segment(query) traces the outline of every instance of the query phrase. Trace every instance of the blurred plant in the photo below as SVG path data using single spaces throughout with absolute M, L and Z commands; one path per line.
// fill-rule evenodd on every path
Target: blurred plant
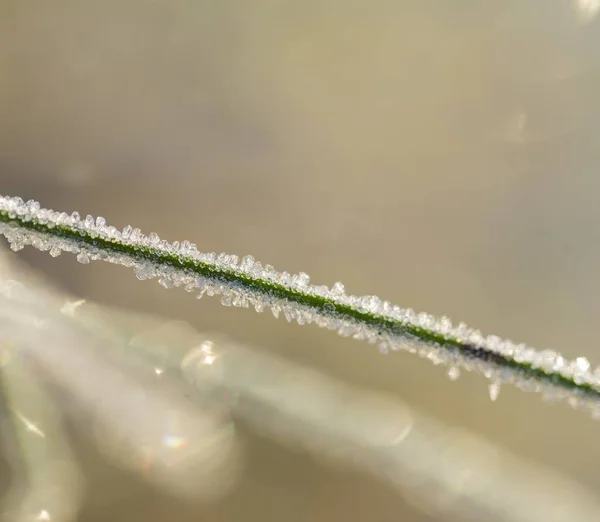
M 484 519 L 493 522 L 595 522 L 600 508 L 595 494 L 568 477 L 518 457 L 475 434 L 445 425 L 393 397 L 356 388 L 325 375 L 215 334 L 201 334 L 185 323 L 107 308 L 63 295 L 7 259 L 0 250 L 0 394 L 3 410 L 0 420 L 0 438 L 9 456 L 14 478 L 8 497 L 2 500 L 0 512 L 10 522 L 75 520 L 83 499 L 83 481 L 62 420 L 93 441 L 107 459 L 136 475 L 139 479 L 183 499 L 195 501 L 225 497 L 239 480 L 243 446 L 239 444 L 234 419 L 244 419 L 256 432 L 286 446 L 302 450 L 320 460 L 368 473 L 400 493 L 413 506 L 445 519 Z
M 239 260 L 236 255 L 199 253 L 197 247 L 188 241 L 169 243 L 153 233 L 144 236 L 141 231 L 128 226 L 121 231 L 107 225 L 104 218 L 88 216 L 83 220 L 77 212 L 70 215 L 42 208 L 38 202 L 0 196 L 0 230 L 15 251 L 29 244 L 56 257 L 63 251 L 76 253 L 79 262 L 88 263 L 92 260 L 101 260 L 134 268 L 138 279 L 156 278 L 163 287 L 182 286 L 189 292 L 198 292 L 198 299 L 204 295 L 220 295 L 222 304 L 228 306 L 253 307 L 260 312 L 269 307 L 276 318 L 282 313 L 288 321 L 296 321 L 300 324 L 311 323 L 378 345 L 382 352 L 403 349 L 449 367 L 448 376 L 455 380 L 463 369 L 478 371 L 491 381 L 489 392 L 492 400 L 497 399 L 501 382 L 510 382 L 525 390 L 541 391 L 547 399 L 565 398 L 573 406 L 590 410 L 594 416 L 600 417 L 600 368 L 593 370 L 585 356 L 570 361 L 553 351 L 541 351 L 494 336 L 486 336 L 462 323 L 454 327 L 447 317 L 439 319 L 427 314 L 401 308 L 374 296 L 358 297 L 346 294 L 342 283 L 336 283 L 331 287 L 311 285 L 308 274 L 279 272 L 269 265 L 264 266 L 248 255 Z

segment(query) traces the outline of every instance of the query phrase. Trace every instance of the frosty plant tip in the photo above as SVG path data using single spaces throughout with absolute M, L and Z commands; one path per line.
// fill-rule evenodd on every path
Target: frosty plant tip
M 570 361 L 553 351 L 541 351 L 494 336 L 486 336 L 462 323 L 454 326 L 447 317 L 438 318 L 394 305 L 375 296 L 358 297 L 347 294 L 341 282 L 330 287 L 311 284 L 308 274 L 280 272 L 247 256 L 241 258 L 228 254 L 200 253 L 195 245 L 187 241 L 171 243 L 161 239 L 154 233 L 145 236 L 139 229 L 127 226 L 121 231 L 107 224 L 104 218 L 82 217 L 77 213 L 68 214 L 42 208 L 36 201 L 24 202 L 21 198 L 0 196 L 0 234 L 5 236 L 15 252 L 28 244 L 55 257 L 64 251 L 75 253 L 79 262 L 88 263 L 92 260 L 101 260 L 133 268 L 139 280 L 155 278 L 164 288 L 182 286 L 188 291 L 197 293 L 197 297 L 219 295 L 224 306 L 254 307 L 258 313 L 269 308 L 275 317 L 282 315 L 289 321 L 296 321 L 300 324 L 311 323 L 336 331 L 342 336 L 349 336 L 376 344 L 382 352 L 406 350 L 448 367 L 448 375 L 452 380 L 459 377 L 461 369 L 478 371 L 490 380 L 489 390 L 492 400 L 497 399 L 501 382 L 510 382 L 524 390 L 540 391 L 547 399 L 566 399 L 573 406 L 590 410 L 595 417 L 600 417 L 600 368 L 593 370 L 585 356 Z

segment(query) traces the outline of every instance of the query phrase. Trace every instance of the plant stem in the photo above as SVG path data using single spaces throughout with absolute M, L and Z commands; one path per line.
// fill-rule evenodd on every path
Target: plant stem
M 454 327 L 447 318 L 437 318 L 393 305 L 374 296 L 357 297 L 345 294 L 343 286 L 338 282 L 331 288 L 311 285 L 306 274 L 291 275 L 260 264 L 250 256 L 244 257 L 239 264 L 237 256 L 222 254 L 202 254 L 189 241 L 169 243 L 152 234 L 145 236 L 137 229 L 126 227 L 122 232 L 106 224 L 103 218 L 81 217 L 76 213 L 70 215 L 40 208 L 37 202 L 0 196 L 0 232 L 8 238 L 14 251 L 28 243 L 55 256 L 64 250 L 78 254 L 78 260 L 84 263 L 98 259 L 133 267 L 140 279 L 157 277 L 163 286 L 185 286 L 187 291 L 221 295 L 223 304 L 248 307 L 252 304 L 259 312 L 268 306 L 277 317 L 282 311 L 288 320 L 295 320 L 302 324 L 313 322 L 323 327 L 336 330 L 343 336 L 352 336 L 379 345 L 382 351 L 405 349 L 428 358 L 437 364 L 443 363 L 454 369 L 459 367 L 481 372 L 495 383 L 509 381 L 524 389 L 535 389 L 555 398 L 567 397 L 573 405 L 589 407 L 600 413 L 600 370 L 592 371 L 584 356 L 570 362 L 551 350 L 540 351 L 493 336 L 485 337 L 462 323 Z

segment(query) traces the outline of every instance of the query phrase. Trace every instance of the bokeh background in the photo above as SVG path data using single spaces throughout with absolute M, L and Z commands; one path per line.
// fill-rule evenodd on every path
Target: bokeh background
M 316 283 L 344 282 L 353 294 L 374 294 L 402 305 L 464 321 L 491 333 L 600 363 L 597 341 L 600 286 L 595 275 L 600 262 L 600 16 L 600 4 L 593 0 L 447 1 L 327 0 L 183 1 L 0 0 L 0 193 L 36 199 L 49 208 L 104 216 L 119 228 L 129 223 L 170 239 L 192 239 L 201 250 L 251 255 L 280 269 L 308 272 Z M 600 491 L 600 424 L 565 405 L 547 405 L 539 396 L 504 387 L 497 402 L 490 402 L 484 378 L 468 375 L 450 383 L 443 369 L 405 353 L 382 356 L 372 347 L 311 327 L 289 325 L 266 314 L 221 307 L 217 299 L 193 300 L 193 296 L 137 280 L 129 270 L 99 263 L 82 267 L 72 255 L 54 259 L 27 249 L 21 257 L 67 291 L 98 302 L 183 320 L 200 330 L 218 331 L 356 386 L 388 393 L 449 425 L 466 428 L 523 458 L 557 470 L 593 491 Z M 334 521 L 441 520 L 386 486 L 361 473 L 334 468 L 241 427 L 247 450 L 243 481 L 221 502 L 198 505 L 179 502 L 114 469 L 82 441 L 79 449 L 92 488 L 80 520 Z

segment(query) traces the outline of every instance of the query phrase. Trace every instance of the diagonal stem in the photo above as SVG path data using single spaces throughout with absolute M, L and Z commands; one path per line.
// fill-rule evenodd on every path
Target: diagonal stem
M 196 246 L 187 241 L 170 243 L 161 239 L 155 234 L 143 235 L 140 230 L 127 226 L 121 231 L 107 225 L 104 219 L 88 216 L 83 220 L 76 212 L 70 215 L 41 208 L 37 202 L 0 196 L 0 233 L 6 236 L 15 251 L 28 244 L 57 256 L 63 251 L 76 253 L 79 261 L 102 260 L 134 268 L 139 279 L 157 278 L 164 287 L 184 286 L 186 290 L 199 292 L 199 296 L 220 294 L 223 305 L 253 307 L 260 312 L 269 307 L 275 316 L 283 313 L 288 321 L 295 320 L 301 324 L 308 323 L 335 330 L 342 336 L 352 336 L 378 345 L 382 351 L 404 349 L 450 367 L 449 376 L 456 378 L 459 368 L 479 371 L 492 381 L 491 394 L 495 399 L 499 383 L 509 381 L 526 390 L 542 391 L 548 398 L 567 398 L 573 406 L 582 406 L 600 415 L 600 369 L 592 371 L 589 362 L 582 356 L 570 362 L 554 351 L 540 351 L 493 336 L 486 337 L 462 323 L 454 327 L 447 318 L 437 318 L 393 305 L 374 296 L 359 297 L 346 294 L 340 282 L 331 287 L 311 285 L 305 273 L 291 275 L 255 261 L 250 255 L 240 261 L 233 255 L 198 252 Z

